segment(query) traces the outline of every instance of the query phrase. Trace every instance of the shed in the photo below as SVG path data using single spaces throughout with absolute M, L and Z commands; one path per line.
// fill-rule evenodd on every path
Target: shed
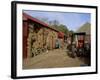
M 40 19 L 34 18 L 35 17 L 28 15 L 30 14 L 24 13 L 23 14 L 23 58 L 27 58 L 29 56 L 30 57 L 32 53 L 32 49 L 33 47 L 38 48 L 42 48 L 46 46 L 47 48 L 49 45 L 50 50 L 51 49 L 55 48 L 55 44 L 56 40 L 58 37 L 58 35 L 61 39 L 63 37 L 63 33 L 60 32 L 60 34 L 58 30 L 52 28 L 47 24 L 45 22 L 38 20 Z M 33 40 L 34 37 L 35 40 Z

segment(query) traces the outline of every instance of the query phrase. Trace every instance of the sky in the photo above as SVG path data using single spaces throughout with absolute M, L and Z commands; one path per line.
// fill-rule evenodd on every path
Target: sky
M 26 13 L 30 15 L 32 15 L 30 16 L 37 18 L 35 17 L 42 18 L 47 18 L 49 22 L 50 21 L 56 20 L 59 21 L 60 24 L 66 25 L 69 30 L 71 30 L 76 31 L 79 27 L 88 22 L 90 23 L 91 21 L 91 14 L 89 13 L 81 13 L 75 12 L 77 13 L 73 12 L 57 12 L 43 11 L 37 11 L 31 10 L 33 11 L 28 10 L 23 12 Z

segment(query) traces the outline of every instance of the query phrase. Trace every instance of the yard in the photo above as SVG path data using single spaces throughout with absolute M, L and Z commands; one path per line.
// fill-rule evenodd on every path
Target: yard
M 41 68 L 52 68 L 67 67 L 78 67 L 83 64 L 84 64 L 84 60 L 81 59 L 81 61 L 79 57 L 78 59 L 78 57 L 72 58 L 68 56 L 66 51 L 63 49 L 55 49 L 50 51 L 49 51 L 45 53 L 43 53 L 39 55 L 32 58 L 30 58 L 24 59 L 23 64 L 23 69 L 34 69 L 38 68 L 36 69 Z

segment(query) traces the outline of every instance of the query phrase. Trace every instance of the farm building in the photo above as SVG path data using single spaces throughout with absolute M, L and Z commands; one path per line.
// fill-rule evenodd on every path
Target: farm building
M 27 58 L 32 56 L 32 51 L 33 53 L 35 49 L 41 49 L 45 48 L 49 50 L 55 49 L 56 45 L 55 47 L 56 43 L 57 42 L 55 41 L 60 40 L 60 43 L 63 44 L 64 34 L 55 29 L 54 29 L 50 27 L 49 26 L 48 24 L 44 23 L 44 22 L 37 19 L 25 13 L 23 13 L 23 58 Z

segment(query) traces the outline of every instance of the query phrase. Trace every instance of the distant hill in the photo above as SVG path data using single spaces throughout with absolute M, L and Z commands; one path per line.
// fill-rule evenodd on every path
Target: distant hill
M 90 34 L 91 32 L 91 24 L 90 23 L 86 23 L 82 25 L 76 32 L 86 32 L 86 34 Z

